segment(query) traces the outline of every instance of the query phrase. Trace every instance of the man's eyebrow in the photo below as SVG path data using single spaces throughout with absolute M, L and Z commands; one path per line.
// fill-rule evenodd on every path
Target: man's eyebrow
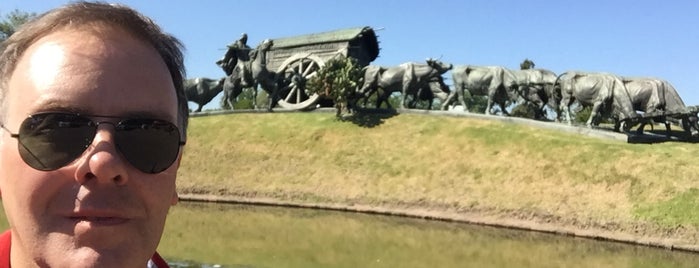
M 151 111 L 128 111 L 130 112 L 114 115 L 112 116 L 117 116 L 127 118 L 144 118 L 163 119 L 170 120 L 171 118 L 166 114 L 168 113 L 163 113 Z
M 168 113 L 155 111 L 141 110 L 134 110 L 116 114 L 101 114 L 84 108 L 78 107 L 55 101 L 46 101 L 38 104 L 36 109 L 32 109 L 32 113 L 47 112 L 61 112 L 85 115 L 88 116 L 97 116 L 127 118 L 145 118 L 160 119 L 169 121 L 173 120 L 177 120 L 176 117 L 172 118 Z
M 51 101 L 47 101 L 49 102 L 44 102 L 36 104 L 36 108 L 32 109 L 32 113 L 43 112 L 62 112 L 80 114 L 87 114 L 90 112 L 84 109 L 72 106 L 63 104 L 59 102 Z

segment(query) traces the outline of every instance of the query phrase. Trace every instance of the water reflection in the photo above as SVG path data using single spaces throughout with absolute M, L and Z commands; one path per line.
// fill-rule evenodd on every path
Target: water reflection
M 681 252 L 538 233 L 508 230 L 454 223 L 395 217 L 313 210 L 198 203 L 181 203 L 172 209 L 159 250 L 161 254 L 178 267 L 399 267 L 612 267 L 656 268 L 661 267 L 697 267 L 699 263 L 699 254 Z

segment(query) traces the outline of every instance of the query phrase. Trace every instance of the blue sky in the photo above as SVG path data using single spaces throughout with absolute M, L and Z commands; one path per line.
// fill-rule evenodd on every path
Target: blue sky
M 207 0 L 197 1 L 160 1 L 124 0 L 119 2 L 133 7 L 151 17 L 167 31 L 181 39 L 186 47 L 186 64 L 189 77 L 221 77 L 225 74 L 214 64 L 225 52 L 225 45 L 237 39 L 243 31 L 249 34 L 248 45 L 255 46 L 263 39 L 291 36 L 359 26 L 372 26 L 376 31 L 381 48 L 380 55 L 372 64 L 390 66 L 410 61 L 422 61 L 430 56 L 453 64 L 496 65 L 516 69 L 525 58 L 533 60 L 537 67 L 551 70 L 558 74 L 570 70 L 609 72 L 624 76 L 651 76 L 666 79 L 674 85 L 687 105 L 699 105 L 699 29 L 699 1 L 620 1 L 598 0 L 514 1 L 494 0 L 448 1 L 439 0 L 421 1 L 408 0 L 394 1 L 363 0 L 355 1 L 258 1 Z M 40 13 L 69 1 L 54 0 L 1 0 L 0 13 L 5 14 L 15 9 Z M 206 107 L 218 107 L 216 99 Z

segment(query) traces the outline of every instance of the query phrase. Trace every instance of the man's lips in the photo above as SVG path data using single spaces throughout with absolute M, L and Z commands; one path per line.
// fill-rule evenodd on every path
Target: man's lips
M 106 226 L 122 224 L 128 222 L 130 219 L 122 214 L 114 212 L 106 211 L 78 211 L 70 214 L 67 218 L 73 221 L 77 224 L 89 224 L 93 226 Z
M 128 221 L 129 220 L 125 218 L 111 217 L 71 217 L 69 218 L 77 223 L 87 223 L 93 225 L 105 226 L 122 224 Z

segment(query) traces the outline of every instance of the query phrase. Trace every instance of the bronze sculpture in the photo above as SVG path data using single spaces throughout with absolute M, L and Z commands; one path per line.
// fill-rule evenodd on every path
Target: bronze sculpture
M 688 135 L 693 136 L 699 135 L 699 126 L 697 126 L 697 119 L 696 112 L 692 113 L 691 109 L 686 106 L 673 86 L 667 81 L 660 79 L 649 77 L 638 77 L 630 78 L 626 77 L 622 79 L 631 99 L 634 110 L 643 112 L 645 120 L 641 120 L 637 132 L 642 133 L 645 126 L 652 121 L 665 124 L 667 136 L 671 135 L 671 123 L 679 124 Z
M 216 63 L 228 74 L 224 81 L 223 88 L 224 93 L 223 100 L 232 108 L 234 101 L 244 88 L 248 87 L 253 88 L 253 102 L 256 109 L 256 95 L 258 85 L 269 94 L 270 98 L 268 109 L 270 112 L 276 102 L 278 85 L 278 78 L 276 73 L 268 70 L 266 62 L 266 54 L 273 45 L 273 41 L 268 38 L 259 44 L 255 49 L 249 50 L 241 40 L 241 44 L 230 46 L 225 58 Z M 242 40 L 246 40 L 248 36 L 244 35 Z M 236 66 L 231 67 L 234 61 Z
M 367 98 L 374 93 L 378 93 L 376 107 L 379 108 L 383 102 L 389 109 L 391 107 L 387 100 L 393 92 L 401 92 L 403 97 L 399 108 L 404 108 L 408 106 L 406 96 L 411 95 L 418 95 L 418 91 L 422 88 L 429 85 L 428 83 L 432 82 L 443 83 L 441 75 L 450 70 L 454 66 L 451 64 L 446 64 L 438 60 L 427 59 L 425 64 L 421 64 L 410 62 L 387 68 L 373 65 L 370 65 L 364 68 L 364 81 L 362 86 L 359 90 L 360 94 Z M 437 85 L 439 90 L 443 89 L 447 85 Z
M 227 75 L 231 75 L 235 71 L 245 74 L 243 76 L 247 75 L 247 68 L 244 64 L 238 65 L 239 59 L 243 61 L 249 61 L 249 55 L 251 48 L 247 44 L 247 33 L 242 33 L 241 37 L 233 43 L 227 46 L 228 48 L 226 53 L 223 58 L 216 62 L 224 71 Z
M 518 97 L 512 86 L 515 84 L 513 74 L 504 68 L 499 66 L 483 66 L 464 65 L 455 67 L 452 73 L 454 88 L 454 93 L 448 101 L 450 103 L 456 101 L 463 106 L 465 111 L 469 111 L 463 96 L 467 90 L 471 96 L 487 96 L 488 98 L 485 114 L 491 114 L 492 104 L 494 103 L 498 104 L 503 115 L 509 114 L 506 108 L 510 103 L 518 98 Z
M 641 123 L 641 127 L 652 119 L 667 123 L 679 124 L 692 135 L 699 134 L 696 110 L 653 107 L 634 108 L 644 114 L 636 114 L 633 106 L 647 97 L 647 92 L 637 94 L 627 90 L 626 86 L 611 74 L 571 72 L 558 76 L 553 72 L 542 69 L 510 70 L 500 66 L 477 66 L 469 65 L 455 66 L 431 59 L 423 63 L 407 63 L 388 68 L 368 64 L 378 56 L 378 43 L 374 31 L 369 27 L 359 27 L 311 34 L 265 40 L 256 48 L 250 48 L 247 44 L 248 35 L 243 33 L 239 39 L 229 45 L 225 55 L 217 63 L 226 74 L 222 87 L 224 94 L 223 101 L 232 107 L 234 101 L 244 88 L 253 88 L 255 94 L 259 85 L 270 95 L 269 110 L 276 105 L 292 110 L 312 109 L 321 105 L 332 106 L 332 101 L 306 88 L 308 80 L 324 67 L 326 61 L 341 56 L 356 59 L 363 68 L 363 78 L 356 81 L 361 86 L 354 97 L 364 98 L 365 105 L 370 95 L 376 94 L 376 108 L 385 103 L 390 108 L 389 99 L 394 92 L 401 92 L 400 108 L 415 108 L 418 101 L 429 101 L 429 110 L 435 97 L 441 101 L 441 109 L 446 110 L 450 105 L 459 104 L 468 112 L 464 96 L 467 89 L 470 96 L 487 96 L 485 114 L 494 113 L 493 104 L 497 105 L 504 116 L 509 114 L 509 109 L 521 99 L 536 106 L 533 119 L 546 119 L 546 111 L 555 110 L 557 122 L 565 109 L 567 122 L 571 123 L 570 106 L 575 101 L 582 106 L 591 106 L 593 112 L 586 122 L 588 126 L 597 125 L 602 117 L 610 118 L 624 125 L 625 130 L 631 125 Z M 451 69 L 454 89 L 446 85 L 442 75 Z M 533 62 L 525 60 L 527 67 L 533 67 Z M 649 91 L 657 101 L 658 92 Z M 257 97 L 254 93 L 253 102 L 256 108 Z M 480 100 L 474 100 L 473 105 L 481 105 Z
M 194 102 L 198 104 L 198 108 L 194 112 L 200 112 L 203 106 L 210 102 L 211 100 L 223 90 L 224 78 L 216 80 L 208 78 L 194 78 L 185 80 L 184 85 L 185 93 L 188 101 Z
M 557 86 L 560 86 L 561 96 L 562 94 L 561 109 L 565 111 L 568 124 L 571 124 L 571 115 L 570 105 L 575 101 L 584 106 L 592 106 L 592 112 L 586 123 L 588 127 L 596 126 L 602 117 L 610 117 L 622 121 L 629 119 L 635 119 L 639 117 L 633 108 L 632 102 L 623 82 L 618 76 L 607 73 L 567 72 L 560 75 L 557 79 Z M 626 131 L 630 126 L 626 124 L 622 127 Z
M 557 76 L 554 72 L 544 69 L 525 69 L 521 70 L 511 70 L 515 79 L 514 86 L 518 94 L 526 101 L 534 104 L 537 108 L 536 112 L 535 119 L 543 119 L 545 116 L 545 106 L 548 106 L 556 112 L 555 120 L 558 121 L 560 114 L 559 104 L 561 99 L 560 92 L 555 90 L 555 84 Z

